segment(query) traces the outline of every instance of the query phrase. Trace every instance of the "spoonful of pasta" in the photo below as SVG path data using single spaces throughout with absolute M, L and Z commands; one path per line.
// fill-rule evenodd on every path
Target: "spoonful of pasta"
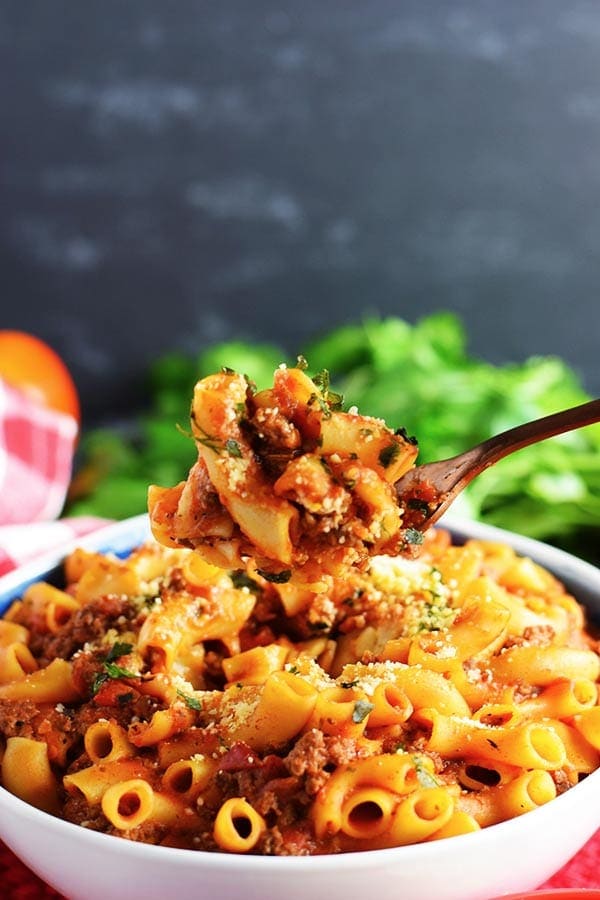
M 283 585 L 288 582 L 316 591 L 352 566 L 364 567 L 372 555 L 414 555 L 424 533 L 474 477 L 505 456 L 535 442 L 600 420 L 600 399 L 514 428 L 452 459 L 415 467 L 419 445 L 402 429 L 394 431 L 381 419 L 359 414 L 355 408 L 343 411 L 341 397 L 331 390 L 326 370 L 310 379 L 302 359 L 296 368 L 278 367 L 271 388 L 259 391 L 246 377 L 227 369 L 197 381 L 191 407 L 191 432 L 198 454 L 186 480 L 173 487 L 149 487 L 150 526 L 157 541 L 168 546 L 192 548 L 210 564 L 230 570 L 245 570 L 250 576 Z

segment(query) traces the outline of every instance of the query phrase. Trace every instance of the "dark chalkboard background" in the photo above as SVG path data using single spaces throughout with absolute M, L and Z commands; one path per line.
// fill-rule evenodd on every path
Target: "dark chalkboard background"
M 233 0 L 127 0 L 87 2 L 18 0 L 0 3 L 0 215 L 1 327 L 25 328 L 43 336 L 65 355 L 76 376 L 89 420 L 143 403 L 142 374 L 154 356 L 174 347 L 189 350 L 230 335 L 278 341 L 294 352 L 323 329 L 368 312 L 400 315 L 412 321 L 438 308 L 454 309 L 468 321 L 471 350 L 494 361 L 521 360 L 534 353 L 559 353 L 578 369 L 590 391 L 600 393 L 598 352 L 600 245 L 600 2 L 553 0 L 431 0 Z

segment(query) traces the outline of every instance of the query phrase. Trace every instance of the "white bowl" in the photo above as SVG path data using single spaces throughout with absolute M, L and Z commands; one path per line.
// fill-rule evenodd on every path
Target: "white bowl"
M 548 804 L 515 819 L 476 832 L 439 841 L 392 849 L 313 857 L 274 857 L 242 856 L 150 846 L 91 831 L 42 813 L 0 788 L 0 837 L 41 878 L 72 900 L 113 900 L 122 896 L 134 900 L 157 900 L 174 896 L 181 900 L 228 900 L 242 896 L 247 900 L 300 900 L 308 897 L 332 900 L 363 900 L 373 894 L 380 900 L 487 900 L 502 894 L 532 889 L 546 880 L 575 854 L 600 826 L 600 770 Z M 457 540 L 469 537 L 504 541 L 552 571 L 600 619 L 600 570 L 559 550 L 488 526 L 445 519 L 444 526 L 450 527 Z M 87 548 L 125 552 L 150 534 L 145 515 L 107 527 L 76 543 Z M 0 579 L 0 611 L 32 581 L 45 577 L 61 563 L 56 552 Z

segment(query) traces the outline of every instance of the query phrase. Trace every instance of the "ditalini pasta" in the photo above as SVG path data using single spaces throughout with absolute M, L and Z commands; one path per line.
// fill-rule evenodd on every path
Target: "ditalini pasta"
M 210 447 L 199 479 L 206 485 L 206 468 L 227 486 L 241 460 L 249 463 L 243 509 L 216 505 L 207 511 L 216 540 L 196 550 L 150 542 L 123 558 L 77 550 L 66 559 L 64 590 L 42 583 L 29 587 L 0 622 L 0 770 L 3 787 L 32 805 L 90 829 L 143 842 L 207 851 L 272 855 L 303 855 L 379 849 L 448 838 L 490 826 L 551 801 L 600 766 L 599 655 L 579 604 L 549 572 L 504 545 L 473 540 L 456 547 L 442 528 L 426 534 L 418 559 L 374 554 L 383 530 L 367 550 L 348 540 L 362 561 L 337 572 L 327 563 L 323 577 L 297 582 L 276 577 L 272 562 L 309 566 L 287 540 L 299 527 L 301 554 L 310 554 L 306 524 L 311 491 L 347 477 L 375 489 L 365 474 L 387 446 L 399 446 L 398 458 L 408 463 L 412 447 L 373 426 L 374 454 L 367 461 L 350 459 L 364 421 L 347 436 L 347 458 L 323 464 L 316 452 L 306 462 L 315 480 L 294 482 L 287 462 L 281 474 L 286 489 L 272 494 L 252 467 L 247 433 L 239 426 L 239 449 L 224 457 Z M 234 409 L 247 402 L 245 383 L 226 375 L 201 390 L 219 391 L 197 424 L 214 444 L 224 384 Z M 255 416 L 295 446 L 297 432 L 276 418 L 273 402 L 254 398 Z M 303 428 L 323 417 L 322 450 L 341 440 L 319 402 L 310 402 Z M 268 563 L 251 556 L 240 524 L 268 531 Z M 355 527 L 343 499 L 336 540 Z M 290 378 L 309 391 L 302 374 L 281 373 L 283 398 Z M 250 506 L 258 490 L 265 512 L 253 520 Z M 385 466 L 380 469 L 375 494 L 387 497 Z M 365 505 L 363 525 L 388 512 Z M 317 538 L 314 553 L 328 556 L 335 546 Z M 300 511 L 295 504 L 293 483 L 304 492 Z

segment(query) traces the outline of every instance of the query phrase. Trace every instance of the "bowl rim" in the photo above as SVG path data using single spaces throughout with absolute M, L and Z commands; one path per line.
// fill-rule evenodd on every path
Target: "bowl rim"
M 263 856 L 248 854 L 233 854 L 162 846 L 133 841 L 126 841 L 127 853 L 140 862 L 157 854 L 167 860 L 197 867 L 220 869 L 226 859 L 228 867 L 241 870 L 249 874 L 276 867 L 283 872 L 300 873 L 305 869 L 325 873 L 338 867 L 341 859 L 360 861 L 361 867 L 375 868 L 399 855 L 404 863 L 424 864 L 428 858 L 437 861 L 449 855 L 453 857 L 460 851 L 476 853 L 494 843 L 506 830 L 521 831 L 525 840 L 531 827 L 546 816 L 550 808 L 560 815 L 594 787 L 600 799 L 600 768 L 548 803 L 523 815 L 468 834 L 456 835 L 448 839 L 374 850 L 357 850 L 343 853 L 305 856 Z M 0 577 L 0 616 L 6 603 L 28 584 L 38 579 L 61 563 L 65 556 L 76 547 L 103 552 L 127 552 L 151 534 L 147 514 L 142 514 L 100 528 L 96 531 L 43 555 Z M 581 579 L 591 579 L 595 584 L 600 610 L 600 569 L 561 550 L 536 540 L 482 523 L 448 516 L 440 520 L 439 527 L 448 529 L 460 540 L 474 537 L 508 543 L 520 554 L 530 556 L 551 570 L 559 568 Z M 0 809 L 5 809 L 8 817 L 16 816 L 36 826 L 56 829 L 58 834 L 75 837 L 89 846 L 124 851 L 124 839 L 120 836 L 96 832 L 41 811 L 0 787 Z M 0 823 L 0 838 L 10 846 L 10 838 Z M 600 828 L 600 810 L 597 823 Z

